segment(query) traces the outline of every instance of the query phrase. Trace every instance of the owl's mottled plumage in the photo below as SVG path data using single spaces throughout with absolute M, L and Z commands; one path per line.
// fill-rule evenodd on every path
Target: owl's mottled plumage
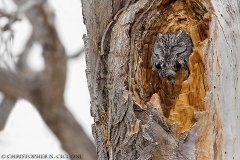
M 192 47 L 193 45 L 190 36 L 188 35 L 183 31 L 176 31 L 178 32 L 174 32 L 163 34 L 159 33 L 154 44 L 152 51 L 152 65 L 158 73 L 160 77 L 164 77 L 171 81 L 173 84 L 175 80 L 176 71 L 180 69 L 181 68 L 187 68 L 188 64 L 188 60 L 190 55 L 192 52 Z

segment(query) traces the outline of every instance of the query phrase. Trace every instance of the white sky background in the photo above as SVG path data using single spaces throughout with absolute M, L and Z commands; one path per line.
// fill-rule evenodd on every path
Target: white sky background
M 65 153 L 61 148 L 60 143 L 53 133 L 51 131 L 45 124 L 36 110 L 31 104 L 24 100 L 19 100 L 17 104 L 14 108 L 8 120 L 4 130 L 0 132 L 0 154 L 16 154 L 21 153 L 28 154 L 56 154 Z M 80 58 L 69 60 L 68 65 L 66 88 L 64 96 L 66 105 L 71 112 L 84 129 L 92 140 L 91 131 L 91 124 L 93 123 L 93 119 L 90 115 L 90 100 L 87 86 L 85 70 L 85 57 L 83 54 Z M 56 24 L 60 38 L 65 47 L 67 54 L 75 53 L 81 48 L 83 47 L 82 35 L 86 32 L 82 17 L 81 4 L 80 0 L 49 0 L 50 3 L 55 10 L 56 18 Z M 13 52 L 20 53 L 17 51 L 21 50 L 23 45 L 28 37 L 31 30 L 28 23 L 26 22 L 21 22 L 13 26 L 15 31 L 15 39 L 16 43 L 14 45 Z M 33 54 L 28 61 L 31 67 L 36 70 L 40 70 L 44 68 L 44 63 L 40 56 L 40 51 L 37 45 L 33 50 Z

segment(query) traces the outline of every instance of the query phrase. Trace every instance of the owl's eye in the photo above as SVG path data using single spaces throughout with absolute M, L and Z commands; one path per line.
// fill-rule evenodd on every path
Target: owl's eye
M 176 69 L 180 69 L 181 67 L 181 65 L 177 60 L 175 66 Z
M 157 69 L 161 69 L 161 67 L 160 63 L 156 63 L 155 66 Z
M 160 48 L 154 48 L 154 53 L 156 56 L 160 54 L 161 56 L 162 52 L 162 49 Z

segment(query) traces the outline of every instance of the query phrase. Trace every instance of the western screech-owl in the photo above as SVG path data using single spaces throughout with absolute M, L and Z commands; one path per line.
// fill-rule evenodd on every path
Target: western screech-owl
M 151 61 L 152 59 L 152 65 L 154 68 L 158 73 L 160 77 L 164 77 L 166 78 L 174 84 L 175 80 L 176 71 L 180 69 L 181 68 L 187 68 L 188 66 L 188 61 L 189 57 L 192 52 L 192 49 L 193 45 L 190 36 L 183 31 L 177 31 L 175 32 L 174 32 L 163 34 L 160 33 L 158 34 L 152 50 L 152 56 Z

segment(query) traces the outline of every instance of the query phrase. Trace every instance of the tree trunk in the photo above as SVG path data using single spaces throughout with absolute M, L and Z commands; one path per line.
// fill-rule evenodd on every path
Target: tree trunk
M 238 151 L 240 147 L 240 125 L 239 121 L 240 113 L 240 91 L 236 89 L 240 87 L 239 78 L 240 45 L 239 38 L 240 18 L 239 14 L 240 3 L 235 0 L 182 0 L 137 0 L 133 1 L 121 0 L 82 0 L 83 12 L 87 33 L 84 37 L 86 54 L 87 67 L 86 71 L 91 99 L 91 113 L 95 122 L 92 126 L 95 143 L 97 149 L 98 159 L 133 159 L 144 160 L 151 159 L 155 160 L 208 159 L 240 159 Z M 188 60 L 187 67 L 181 67 L 174 70 L 174 81 L 169 81 L 168 77 L 159 75 L 159 71 L 152 66 L 152 57 L 153 47 L 158 34 L 167 35 L 176 34 L 178 30 L 190 35 L 193 46 Z

